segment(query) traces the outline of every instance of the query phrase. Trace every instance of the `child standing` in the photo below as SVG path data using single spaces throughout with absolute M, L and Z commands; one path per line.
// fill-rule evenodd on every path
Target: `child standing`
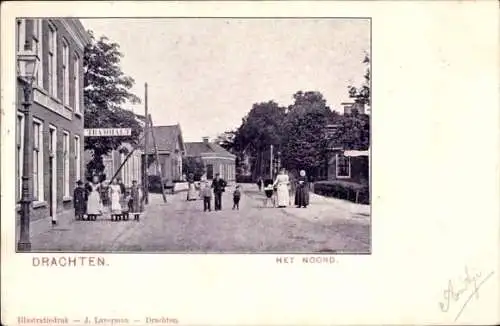
M 241 197 L 241 193 L 239 189 L 241 187 L 238 185 L 237 184 L 233 193 L 233 210 L 235 209 L 239 210 L 239 202 Z
M 85 213 L 86 215 L 87 201 L 87 192 L 85 188 L 83 186 L 83 182 L 80 180 L 77 181 L 77 186 L 74 190 L 74 194 L 73 197 L 74 201 L 75 217 L 76 220 L 83 220 Z
M 204 208 L 204 212 L 209 211 L 211 211 L 211 203 L 212 191 L 207 181 L 204 181 L 201 189 L 200 193 L 203 198 Z

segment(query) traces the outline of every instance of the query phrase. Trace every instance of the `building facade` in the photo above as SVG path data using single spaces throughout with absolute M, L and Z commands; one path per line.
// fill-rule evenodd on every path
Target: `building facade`
M 51 216 L 55 221 L 59 213 L 72 208 L 72 194 L 77 180 L 83 178 L 84 105 L 83 98 L 83 62 L 84 48 L 90 41 L 90 37 L 78 19 L 16 19 L 16 50 L 18 54 L 28 53 L 37 55 L 39 59 L 33 87 L 33 103 L 30 108 L 32 119 L 31 123 L 33 143 L 33 163 L 30 189 L 33 201 L 31 217 L 32 221 Z M 24 117 L 22 104 L 23 98 L 23 84 L 19 79 L 17 86 L 16 157 L 16 201 L 21 199 L 21 181 L 23 165 Z M 19 66 L 20 73 L 26 67 Z
M 113 151 L 108 155 L 103 158 L 103 161 L 105 168 L 103 172 L 106 177 L 106 180 L 110 181 L 113 176 L 118 172 L 117 178 L 120 178 L 126 187 L 130 187 L 135 179 L 140 185 L 142 182 L 141 158 L 143 153 L 141 149 L 135 148 L 130 143 L 123 143 L 119 149 Z
M 355 151 L 345 147 L 342 143 L 335 139 L 332 139 L 329 145 L 326 164 L 327 178 L 329 180 L 339 180 L 353 182 L 363 184 L 368 184 L 370 177 L 369 173 L 370 167 L 370 163 L 369 150 L 359 151 Z M 327 134 L 334 136 L 339 125 L 332 124 L 327 126 Z
M 210 142 L 206 136 L 202 142 L 188 142 L 185 144 L 186 148 L 186 157 L 201 157 L 205 167 L 205 171 L 207 179 L 210 180 L 214 178 L 215 174 L 219 173 L 221 178 L 227 181 L 236 181 L 236 156 L 230 153 L 219 145 L 213 142 Z
M 174 125 L 162 126 L 154 126 L 151 130 L 148 147 L 148 153 L 152 162 L 148 167 L 148 175 L 156 175 L 161 177 L 163 181 L 169 181 L 173 182 L 182 180 L 182 158 L 186 152 L 182 135 L 182 132 L 179 124 Z M 156 159 L 154 144 L 155 142 L 158 153 L 159 163 Z
M 132 185 L 132 181 L 136 180 L 140 185 L 142 182 L 142 159 L 143 149 L 142 145 L 136 146 L 124 141 L 118 149 L 111 151 L 110 154 L 103 156 L 104 171 L 102 172 L 105 176 L 105 180 L 110 181 L 118 170 L 117 178 L 121 178 L 122 182 L 128 187 Z M 85 167 L 92 158 L 92 151 L 85 151 Z M 145 119 L 143 116 L 136 114 L 136 120 L 143 128 L 145 124 Z

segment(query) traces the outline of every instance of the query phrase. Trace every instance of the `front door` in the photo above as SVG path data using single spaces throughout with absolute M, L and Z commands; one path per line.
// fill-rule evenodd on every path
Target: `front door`
M 56 146 L 57 142 L 56 137 L 56 129 L 51 126 L 49 133 L 49 164 L 48 169 L 50 184 L 48 196 L 49 210 L 49 214 L 52 220 L 56 220 L 57 204 L 57 186 L 56 182 L 57 182 L 55 170 L 56 166 Z
M 50 184 L 48 197 L 49 205 L 49 213 L 50 217 L 53 217 L 54 215 L 54 211 L 55 211 L 53 203 L 53 189 L 52 185 L 53 175 L 53 159 L 52 154 L 49 158 L 49 165 L 48 169 L 49 175 L 49 180 L 51 180 Z
M 206 166 L 207 170 L 207 178 L 208 180 L 212 180 L 213 178 L 213 165 L 211 164 L 209 164 Z

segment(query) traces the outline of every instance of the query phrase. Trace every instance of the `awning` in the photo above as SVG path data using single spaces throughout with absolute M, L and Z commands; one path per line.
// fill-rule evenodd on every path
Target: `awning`
M 344 152 L 344 156 L 351 157 L 368 156 L 370 156 L 370 149 L 364 151 L 352 150 L 348 150 Z

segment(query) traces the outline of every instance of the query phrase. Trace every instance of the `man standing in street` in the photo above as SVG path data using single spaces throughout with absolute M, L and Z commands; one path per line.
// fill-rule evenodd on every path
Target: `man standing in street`
M 211 188 L 213 188 L 214 194 L 215 210 L 221 210 L 222 208 L 222 194 L 225 190 L 225 188 L 227 184 L 224 180 L 219 177 L 219 173 L 217 173 L 212 183 Z

